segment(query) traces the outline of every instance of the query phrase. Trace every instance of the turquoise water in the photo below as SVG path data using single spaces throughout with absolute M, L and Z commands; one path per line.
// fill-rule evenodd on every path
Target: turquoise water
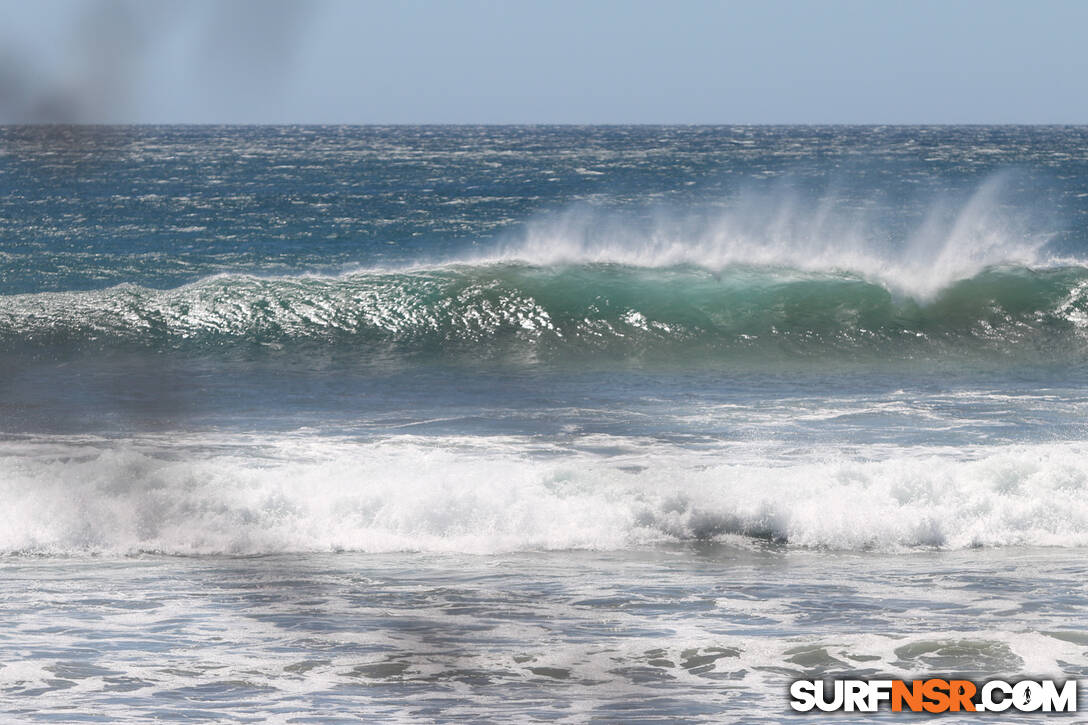
M 790 719 L 785 694 L 789 680 L 826 674 L 1084 677 L 1084 548 L 1088 543 L 1088 134 L 1080 127 L 9 127 L 0 132 L 0 587 L 2 712 L 15 720 L 259 720 L 526 721 L 717 721 Z

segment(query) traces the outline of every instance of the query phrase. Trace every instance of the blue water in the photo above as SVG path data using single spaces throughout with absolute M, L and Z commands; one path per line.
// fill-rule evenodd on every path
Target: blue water
M 406 721 L 706 721 L 788 719 L 786 683 L 817 674 L 1083 677 L 1088 670 L 1082 626 L 1088 513 L 1088 128 L 1069 127 L 59 127 L 0 127 L 0 371 L 0 616 L 14 624 L 0 641 L 2 712 L 15 720 L 270 719 L 288 722 L 338 717 Z

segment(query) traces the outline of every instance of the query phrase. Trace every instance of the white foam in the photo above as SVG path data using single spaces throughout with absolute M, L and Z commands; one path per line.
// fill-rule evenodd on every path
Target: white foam
M 1070 547 L 1088 545 L 1088 443 L 1060 443 L 960 450 L 953 457 L 932 449 L 912 449 L 868 460 L 864 449 L 849 456 L 834 452 L 800 458 L 739 458 L 726 449 L 700 452 L 645 442 L 640 451 L 609 455 L 567 451 L 516 438 L 429 438 L 409 436 L 365 442 L 299 436 L 264 443 L 232 442 L 229 450 L 210 448 L 225 441 L 173 442 L 4 444 L 0 449 L 0 493 L 5 503 L 0 525 L 0 551 L 50 553 L 159 551 L 180 554 L 350 550 L 373 552 L 418 550 L 479 553 L 539 549 L 621 549 L 677 539 L 742 535 L 785 540 L 792 545 L 851 550 L 1025 545 Z

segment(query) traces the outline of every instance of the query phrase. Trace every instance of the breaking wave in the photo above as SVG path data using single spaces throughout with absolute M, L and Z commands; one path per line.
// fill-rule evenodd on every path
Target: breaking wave
M 217 276 L 168 291 L 125 285 L 104 290 L 0 296 L 0 340 L 9 350 L 48 348 L 98 349 L 120 347 L 211 350 L 249 345 L 276 348 L 319 345 L 366 353 L 376 350 L 433 355 L 514 355 L 546 360 L 572 355 L 623 357 L 637 355 L 670 359 L 795 356 L 809 358 L 829 354 L 922 357 L 962 353 L 1028 359 L 1082 360 L 1088 336 L 1088 268 L 1077 266 L 1042 268 L 998 265 L 951 283 L 929 298 L 906 297 L 854 273 L 745 265 L 716 270 L 689 265 L 655 268 L 605 263 L 542 266 L 507 262 L 401 271 L 359 272 L 338 277 L 293 277 Z
M 958 451 L 954 457 L 933 448 L 864 458 L 829 455 L 802 461 L 683 450 L 646 441 L 622 441 L 628 452 L 611 456 L 537 449 L 543 444 L 512 438 L 398 438 L 367 442 L 288 438 L 269 445 L 200 447 L 72 442 L 5 443 L 0 452 L 0 488 L 8 524 L 0 528 L 0 552 L 29 554 L 129 554 L 146 551 L 180 554 L 254 554 L 291 551 L 448 551 L 478 553 L 550 549 L 621 549 L 667 542 L 745 538 L 796 546 L 846 550 L 904 551 L 919 547 L 1088 546 L 1088 451 L 1082 443 L 1039 444 Z
M 409 267 L 355 270 L 336 276 L 305 275 L 270 277 L 233 273 L 207 277 L 171 290 L 126 284 L 102 290 L 0 296 L 0 345 L 8 349 L 67 348 L 81 350 L 123 347 L 209 350 L 258 346 L 273 349 L 321 346 L 367 353 L 557 360 L 598 356 L 687 360 L 858 357 L 925 359 L 960 354 L 1026 361 L 1083 362 L 1088 336 L 1088 265 L 1046 252 L 1049 237 L 1001 210 L 1002 176 L 988 180 L 958 209 L 935 204 L 912 228 L 892 232 L 887 219 L 867 225 L 865 213 L 844 211 L 831 199 L 805 203 L 762 196 L 736 202 L 729 210 L 637 222 L 583 209 L 530 221 L 518 235 L 471 253 Z

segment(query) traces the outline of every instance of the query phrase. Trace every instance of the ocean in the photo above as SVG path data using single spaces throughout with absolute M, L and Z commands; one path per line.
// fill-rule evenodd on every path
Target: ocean
M 422 127 L 2 126 L 0 134 L 0 719 L 15 722 L 744 722 L 869 721 L 873 715 L 802 715 L 789 709 L 788 686 L 796 678 L 1088 678 L 1088 201 L 1088 127 L 627 127 Z

